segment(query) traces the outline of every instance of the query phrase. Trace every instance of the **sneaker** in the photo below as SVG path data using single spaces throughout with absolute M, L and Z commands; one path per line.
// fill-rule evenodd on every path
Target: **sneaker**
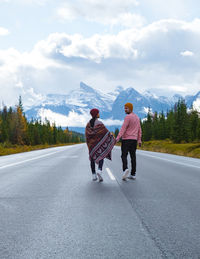
M 102 172 L 101 170 L 98 170 L 97 175 L 99 179 L 99 182 L 102 182 L 103 181 Z
M 94 174 L 92 174 L 92 180 L 95 181 L 97 180 L 97 176 L 96 173 Z
M 131 173 L 127 178 L 129 179 L 136 180 L 136 176 L 135 175 L 131 175 Z
M 125 180 L 127 177 L 129 173 L 129 169 L 126 169 L 123 173 L 122 180 Z

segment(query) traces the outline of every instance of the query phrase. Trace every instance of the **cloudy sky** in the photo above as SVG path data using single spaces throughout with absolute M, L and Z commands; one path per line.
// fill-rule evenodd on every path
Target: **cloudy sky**
M 107 92 L 113 91 L 119 84 L 125 88 L 133 87 L 140 92 L 148 90 L 160 95 L 171 95 L 175 93 L 185 95 L 197 93 L 200 89 L 200 2 L 196 0 L 104 0 L 0 0 L 0 102 L 10 106 L 16 103 L 20 94 L 25 102 L 34 102 L 42 99 L 45 94 L 52 93 L 67 94 L 72 90 L 78 88 L 81 81 L 97 89 Z

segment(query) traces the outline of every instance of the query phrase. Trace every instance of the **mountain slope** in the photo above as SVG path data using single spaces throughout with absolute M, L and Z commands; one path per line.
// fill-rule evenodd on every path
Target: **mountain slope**
M 146 93 L 143 95 L 138 92 L 134 89 L 132 88 L 128 88 L 120 93 L 117 97 L 113 104 L 112 110 L 113 118 L 116 119 L 123 119 L 124 117 L 124 105 L 127 101 L 132 103 L 134 108 L 134 112 L 141 118 L 145 117 L 148 111 L 149 108 L 153 111 L 159 111 L 157 112 L 165 111 L 169 110 L 171 108 L 172 104 L 167 98 L 162 97 L 160 98 L 156 96 L 150 95 Z
M 142 94 L 137 91 L 133 88 L 124 89 L 119 85 L 113 93 L 103 93 L 81 82 L 79 88 L 66 95 L 52 94 L 48 94 L 40 105 L 34 106 L 27 110 L 26 111 L 26 115 L 28 119 L 40 119 L 44 121 L 46 117 L 51 122 L 55 122 L 56 125 L 67 126 L 84 127 L 90 117 L 89 110 L 95 107 L 100 110 L 100 116 L 104 121 L 105 124 L 110 125 L 119 125 L 124 118 L 124 105 L 127 101 L 133 103 L 135 113 L 141 118 L 145 117 L 149 109 L 154 112 L 165 112 L 171 109 L 181 96 L 176 94 L 172 99 L 162 96 L 159 97 L 149 92 L 146 92 Z M 186 96 L 186 103 L 189 108 L 193 103 L 196 109 L 200 109 L 200 91 L 195 96 Z

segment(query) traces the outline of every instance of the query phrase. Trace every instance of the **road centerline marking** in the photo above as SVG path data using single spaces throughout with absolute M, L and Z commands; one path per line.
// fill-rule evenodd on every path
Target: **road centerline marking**
M 109 168 L 106 168 L 106 170 L 111 180 L 116 181 L 116 179 Z

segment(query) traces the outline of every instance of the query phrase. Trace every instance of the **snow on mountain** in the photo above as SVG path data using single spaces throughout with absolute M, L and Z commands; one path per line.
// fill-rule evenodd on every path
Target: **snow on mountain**
M 200 90 L 196 95 L 192 96 L 186 96 L 185 99 L 189 109 L 191 107 L 193 106 L 193 108 L 199 111 L 200 111 L 200 102 L 199 104 L 200 100 Z
M 193 103 L 193 108 L 199 112 L 200 114 L 200 97 L 196 99 Z
M 149 91 L 145 91 L 143 94 L 146 98 L 150 98 L 159 99 L 159 97 L 155 94 Z
M 26 110 L 26 115 L 28 119 L 40 119 L 45 122 L 46 117 L 51 123 L 55 122 L 56 125 L 65 126 L 76 126 L 80 125 L 82 126 L 86 124 L 90 117 L 89 110 L 95 107 L 100 110 L 100 115 L 105 119 L 109 119 L 111 110 L 112 110 L 112 105 L 117 95 L 110 93 L 103 93 L 81 82 L 80 84 L 80 88 L 73 91 L 69 95 L 48 94 L 45 99 L 40 105 L 34 106 L 30 109 Z
M 161 96 L 162 97 L 159 97 L 154 94 L 150 92 L 146 92 L 142 94 L 138 92 L 133 88 L 129 88 L 125 90 L 120 92 L 115 101 L 113 104 L 112 114 L 114 119 L 123 119 L 124 117 L 124 103 L 129 102 L 133 103 L 134 111 L 140 118 L 144 118 L 150 108 L 152 112 L 158 111 L 157 112 L 167 111 L 172 107 L 172 103 L 165 97 Z
M 200 90 L 196 95 L 192 96 L 186 96 L 186 100 L 189 108 L 192 107 L 199 112 L 200 112 Z
M 143 106 L 147 106 L 145 100 L 146 102 L 146 98 L 144 97 L 138 92 L 134 89 L 132 88 L 128 88 L 128 89 L 121 91 L 114 102 L 112 108 L 112 113 L 113 119 L 121 119 L 121 121 L 124 117 L 124 104 L 128 102 L 129 102 L 133 103 L 134 109 L 134 110 L 137 114 L 141 115 L 143 107 Z M 140 106 L 138 105 L 140 102 Z
M 179 94 L 175 94 L 174 96 L 169 99 L 169 102 L 170 100 L 172 104 L 176 103 L 177 102 L 181 99 L 184 99 L 182 98 L 184 97 Z
M 164 96 L 156 96 L 153 92 L 147 91 L 141 94 L 132 87 L 125 89 L 119 85 L 113 93 L 104 93 L 91 87 L 81 82 L 79 88 L 65 95 L 53 94 L 49 94 L 44 97 L 44 95 L 40 105 L 34 106 L 26 110 L 26 115 L 28 119 L 40 119 L 44 122 L 47 118 L 51 123 L 55 122 L 59 126 L 84 127 L 90 118 L 90 114 L 89 113 L 90 109 L 95 107 L 100 110 L 100 116 L 106 125 L 121 125 L 125 115 L 124 110 L 124 105 L 127 101 L 133 103 L 135 113 L 142 119 L 145 117 L 149 109 L 153 112 L 165 112 L 171 109 L 178 100 L 183 97 L 179 95 L 175 95 L 170 99 Z M 188 106 L 192 106 L 200 112 L 200 91 L 195 96 L 186 96 L 185 99 Z
M 94 107 L 99 108 L 101 108 L 102 111 L 110 111 L 112 108 L 112 104 L 114 100 L 114 96 L 110 94 L 103 93 L 97 90 L 96 90 L 82 82 L 80 84 L 80 88 L 71 92 L 67 97 L 66 105 L 71 105 L 73 106 L 79 103 L 79 106 L 90 108 Z

